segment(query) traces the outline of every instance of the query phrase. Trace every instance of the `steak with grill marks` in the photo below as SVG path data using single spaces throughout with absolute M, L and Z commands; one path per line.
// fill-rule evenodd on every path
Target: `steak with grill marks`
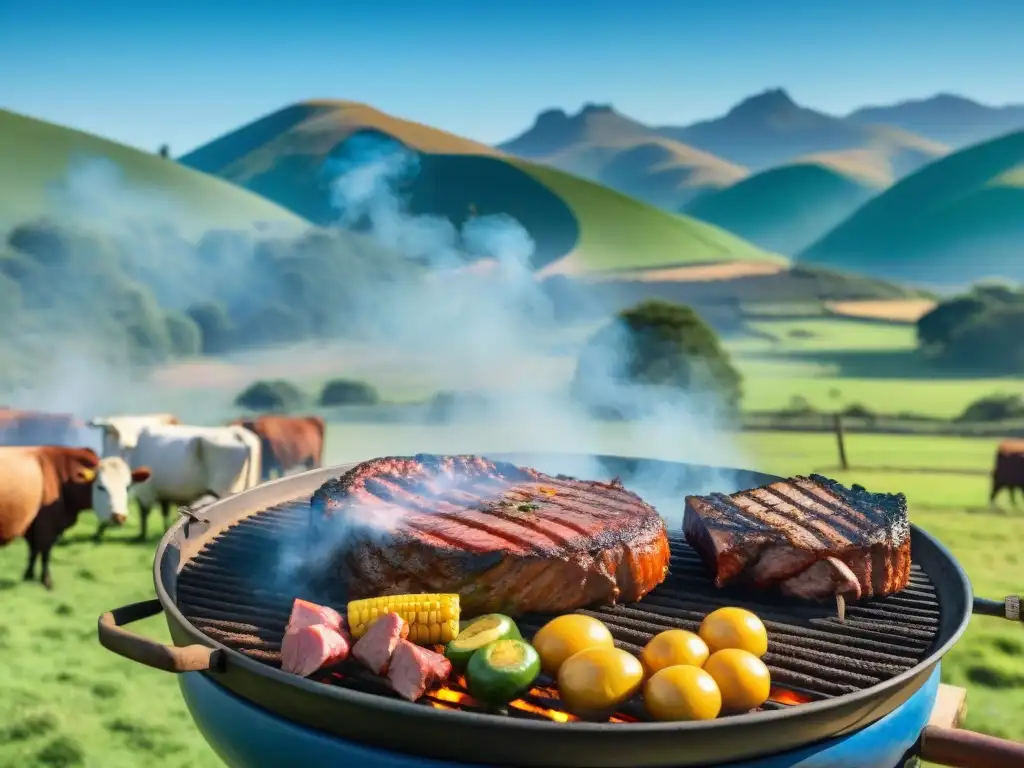
M 578 480 L 472 456 L 419 455 L 368 460 L 320 487 L 310 500 L 320 539 L 339 537 L 327 576 L 347 589 L 349 599 L 381 595 L 426 592 L 458 592 L 464 616 L 488 613 L 564 612 L 588 605 L 638 601 L 667 577 L 669 559 L 668 537 L 664 522 L 655 509 L 619 483 Z
M 718 587 L 734 582 L 761 587 L 779 586 L 785 594 L 817 601 L 840 595 L 852 599 L 887 595 L 907 587 L 911 567 L 910 531 L 904 494 L 872 493 L 855 484 L 851 489 L 817 474 L 806 477 L 800 476 L 728 495 L 687 496 L 683 527 L 686 539 L 698 553 Z

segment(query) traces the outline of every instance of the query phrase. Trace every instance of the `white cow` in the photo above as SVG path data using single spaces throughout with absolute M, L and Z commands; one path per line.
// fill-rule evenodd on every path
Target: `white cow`
M 94 419 L 88 422 L 89 426 L 102 429 L 102 443 L 101 456 L 119 456 L 130 462 L 132 453 L 137 443 L 140 432 L 146 427 L 177 424 L 179 420 L 171 413 L 153 413 L 151 414 L 131 415 L 127 414 Z
M 165 530 L 168 525 L 170 506 L 189 504 L 204 496 L 220 498 L 257 486 L 261 479 L 261 446 L 259 437 L 248 430 L 238 426 L 207 427 L 184 425 L 146 426 L 140 431 L 131 462 L 133 466 L 147 466 L 151 472 L 151 480 L 139 488 L 136 495 L 139 501 L 141 526 L 140 539 L 145 539 L 148 514 L 154 505 L 160 503 Z

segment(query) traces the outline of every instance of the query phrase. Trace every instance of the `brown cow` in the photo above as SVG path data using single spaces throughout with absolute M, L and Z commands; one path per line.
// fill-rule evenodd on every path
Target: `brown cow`
M 14 409 L 5 406 L 0 408 L 0 445 L 26 446 L 43 445 L 74 445 L 80 442 L 85 427 L 84 423 L 71 414 L 33 411 Z
M 1009 490 L 1011 504 L 1016 505 L 1016 489 L 1021 489 L 1024 493 L 1024 441 L 1017 440 L 1015 441 L 1003 441 L 998 447 L 995 464 L 992 474 L 992 487 L 990 503 L 994 503 L 997 494 L 1005 487 Z
M 260 438 L 262 447 L 262 480 L 270 479 L 274 470 L 281 474 L 300 466 L 310 469 L 321 467 L 325 429 L 324 419 L 316 416 L 293 417 L 272 415 L 263 415 L 253 419 L 240 419 L 231 423 L 243 427 L 254 433 Z
M 0 447 L 0 546 L 23 536 L 29 545 L 29 560 L 24 576 L 25 581 L 33 580 L 37 556 L 42 558 L 41 582 L 48 589 L 52 589 L 49 562 L 51 548 L 65 530 L 75 524 L 80 513 L 86 509 L 93 509 L 102 523 L 122 525 L 128 518 L 128 486 L 148 479 L 150 472 L 144 466 L 133 471 L 121 457 L 112 457 L 101 460 L 92 449 L 51 446 Z

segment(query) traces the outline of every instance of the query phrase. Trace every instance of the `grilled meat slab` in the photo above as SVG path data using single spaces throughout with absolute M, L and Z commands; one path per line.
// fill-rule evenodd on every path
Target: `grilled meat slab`
M 871 493 L 856 485 L 849 489 L 818 474 L 797 477 L 729 495 L 687 496 L 683 528 L 687 540 L 698 553 L 718 587 L 735 582 L 761 587 L 779 586 L 785 594 L 820 601 L 837 595 L 855 599 L 887 595 L 907 587 L 911 567 L 910 531 L 904 494 Z
M 517 615 L 529 612 L 564 612 L 588 605 L 638 601 L 665 579 L 668 570 L 669 550 L 665 524 L 654 508 L 616 482 L 581 481 L 473 456 L 420 455 L 409 457 L 389 457 L 366 461 L 317 490 L 311 500 L 320 538 L 332 538 L 332 526 L 342 539 L 329 575 L 347 586 L 349 599 L 380 595 L 425 592 L 458 592 L 464 617 L 494 612 Z

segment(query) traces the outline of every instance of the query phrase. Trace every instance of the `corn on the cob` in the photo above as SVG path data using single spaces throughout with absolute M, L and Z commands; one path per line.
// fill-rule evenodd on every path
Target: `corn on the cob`
M 375 620 L 388 613 L 398 613 L 409 625 L 408 641 L 421 645 L 446 644 L 456 637 L 459 631 L 460 606 L 458 594 L 447 594 L 430 593 L 395 595 L 349 601 L 347 608 L 348 625 L 353 639 L 357 640 L 364 635 Z

